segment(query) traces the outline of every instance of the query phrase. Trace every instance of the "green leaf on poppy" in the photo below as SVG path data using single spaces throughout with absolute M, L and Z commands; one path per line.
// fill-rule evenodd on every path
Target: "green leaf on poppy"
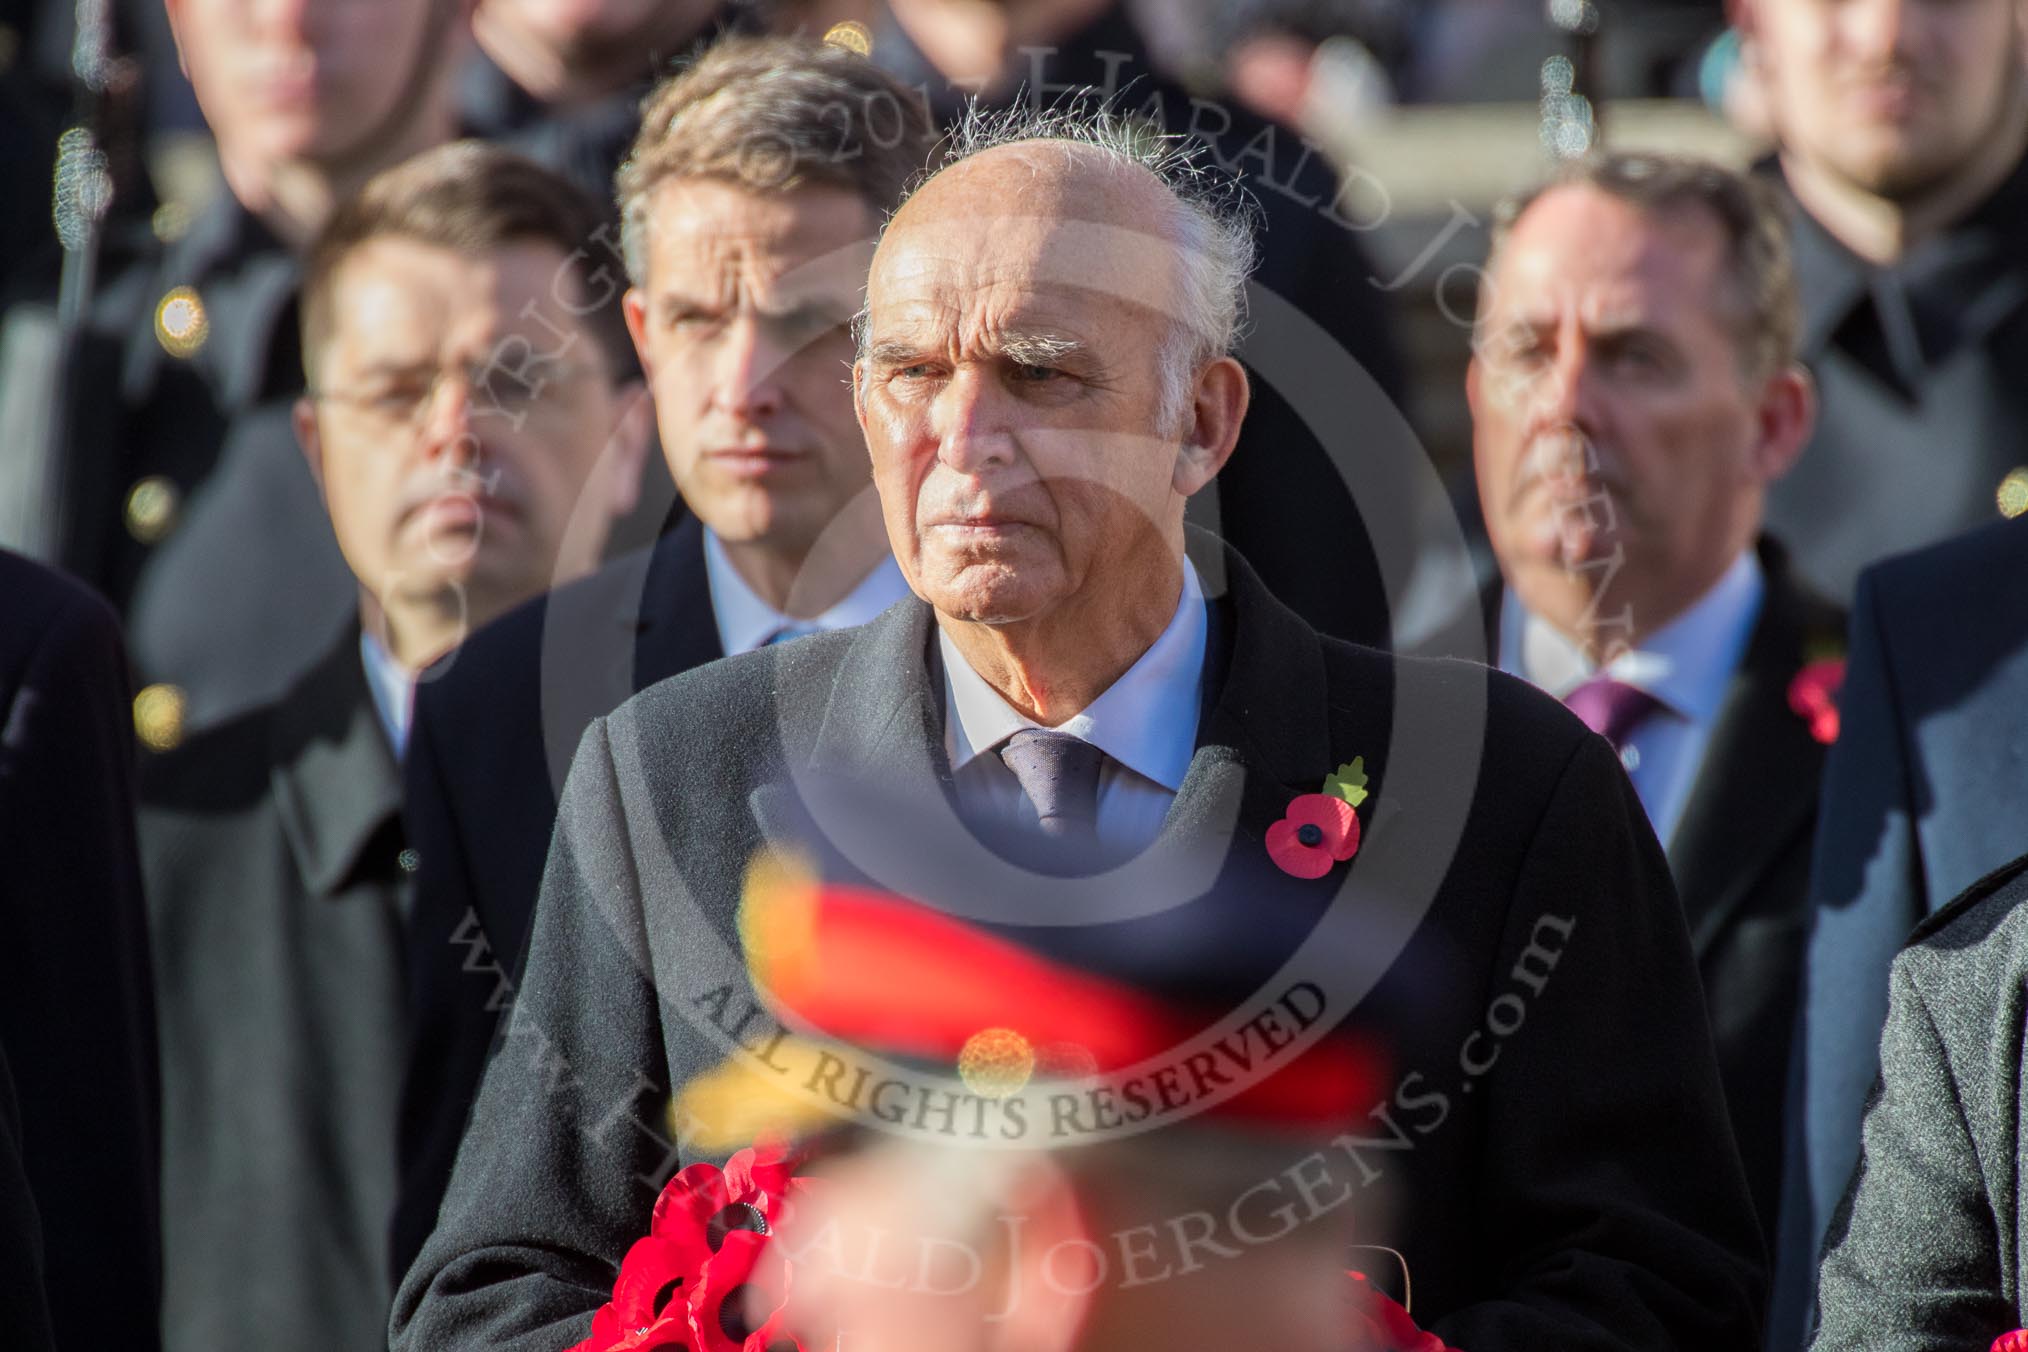
M 1350 763 L 1340 765 L 1337 770 L 1326 778 L 1322 792 L 1327 795 L 1340 797 L 1356 808 L 1368 798 L 1367 776 L 1363 766 L 1363 757 L 1355 757 Z

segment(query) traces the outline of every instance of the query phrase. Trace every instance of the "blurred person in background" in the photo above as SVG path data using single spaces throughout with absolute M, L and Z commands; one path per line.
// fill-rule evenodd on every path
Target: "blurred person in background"
M 464 133 L 507 145 L 565 174 L 596 200 L 609 200 L 614 177 L 638 127 L 640 106 L 655 80 L 705 35 L 737 25 L 747 14 L 739 5 L 714 0 L 480 0 L 472 16 L 473 51 L 458 79 Z
M 377 176 L 335 214 L 306 257 L 302 336 L 309 390 L 293 409 L 298 439 L 355 579 L 353 620 L 337 643 L 280 701 L 248 711 L 145 763 L 141 828 L 159 997 L 164 1091 L 165 1340 L 172 1349 L 355 1348 L 380 1345 L 388 1300 L 387 1238 L 395 1191 L 395 1123 L 405 1041 L 403 925 L 414 862 L 400 831 L 400 770 L 418 672 L 495 614 L 596 564 L 610 519 L 633 505 L 649 417 L 611 283 L 580 248 L 601 212 L 559 176 L 508 152 L 466 141 L 435 149 Z
M 949 125 L 975 96 L 988 111 L 1020 103 L 1046 107 L 1077 99 L 1081 90 L 1127 114 L 1206 143 L 1215 167 L 1239 180 L 1261 209 L 1256 232 L 1261 261 L 1252 290 L 1271 294 L 1250 307 L 1254 332 L 1240 354 L 1254 375 L 1254 394 L 1232 469 L 1192 506 L 1192 520 L 1235 544 L 1277 596 L 1325 633 L 1378 646 L 1389 643 L 1390 618 L 1381 570 L 1361 514 L 1408 512 L 1413 504 L 1378 500 L 1358 503 L 1327 447 L 1334 444 L 1377 465 L 1405 464 L 1424 455 L 1398 411 L 1406 381 L 1393 339 L 1389 303 L 1360 243 L 1361 209 L 1341 197 L 1339 174 L 1326 155 L 1292 128 L 1266 121 L 1238 99 L 1186 88 L 1154 66 L 1130 6 L 1118 0 L 1020 0 L 1004 5 L 952 5 L 939 0 L 892 0 L 873 30 L 873 58 L 921 92 L 936 115 Z M 1341 353 L 1363 372 L 1316 373 Z M 1329 550 L 1329 564 L 1319 567 L 1319 547 Z
M 634 693 L 681 671 L 782 640 L 866 622 L 907 593 L 872 508 L 867 455 L 840 372 L 852 358 L 847 321 L 858 308 L 873 234 L 930 153 L 934 130 L 909 91 L 852 51 L 805 39 L 725 38 L 655 92 L 618 190 L 630 278 L 625 311 L 652 389 L 663 454 L 689 516 L 648 549 L 617 560 L 593 578 L 523 608 L 478 635 L 419 696 L 413 749 L 406 765 L 406 820 L 418 856 L 411 984 L 415 1031 L 401 1114 L 402 1188 L 392 1257 L 399 1276 L 430 1232 L 531 928 L 565 768 L 586 726 Z M 862 153 L 837 158 L 840 118 Z
M 1670 861 L 1703 980 L 1728 1106 L 1765 1238 L 1772 1240 L 1782 1158 L 1781 1115 L 1802 950 L 1817 795 L 1826 749 L 1817 727 L 1791 707 L 1791 690 L 1815 660 L 1843 645 L 1844 615 L 1797 579 L 1780 544 L 1760 529 L 1766 492 L 1799 455 L 1815 414 L 1809 377 L 1794 360 L 1798 314 L 1784 218 L 1770 188 L 1706 161 L 1645 154 L 1587 158 L 1499 208 L 1468 380 L 1480 505 L 1502 576 L 1483 599 L 1488 646 L 1501 667 L 1560 698 L 1618 751 Z
M 1780 142 L 1774 167 L 1795 208 L 1795 246 L 1804 313 L 1802 354 L 1819 383 L 1823 416 L 1797 467 L 1769 493 L 1769 525 L 1791 546 L 1803 576 L 1832 598 L 1846 604 L 1864 565 L 2019 510 L 2028 500 L 2028 393 L 2018 375 L 2028 364 L 2028 80 L 2023 66 L 2024 6 L 2015 0 L 1735 0 L 1734 15 Z
M 471 0 L 311 0 L 295 5 L 248 5 L 236 0 L 166 0 L 175 42 L 215 141 L 226 190 L 174 240 L 127 260 L 108 260 L 85 339 L 72 367 L 60 501 L 60 558 L 125 610 L 135 662 L 166 714 L 150 732 L 164 746 L 191 726 L 275 696 L 334 638 L 356 592 L 290 431 L 291 407 L 303 384 L 296 308 L 300 255 L 333 209 L 377 171 L 456 134 L 451 82 Z

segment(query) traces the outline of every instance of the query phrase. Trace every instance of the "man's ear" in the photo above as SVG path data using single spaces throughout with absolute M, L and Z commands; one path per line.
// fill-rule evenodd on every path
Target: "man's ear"
M 294 432 L 321 497 L 325 496 L 325 484 L 320 433 L 317 425 L 315 405 L 307 395 L 295 400 L 292 409 L 292 424 Z
M 850 380 L 855 418 L 862 432 L 863 439 L 866 431 L 867 417 L 863 384 L 865 376 L 865 362 L 855 360 L 851 368 Z
M 611 457 L 608 467 L 611 515 L 616 519 L 627 515 L 638 505 L 644 468 L 654 429 L 654 402 L 640 381 L 627 381 L 616 390 L 614 397 L 620 412 L 612 430 L 607 454 Z
M 1000 1270 L 994 1274 L 1010 1284 L 1009 1292 L 998 1294 L 991 1307 L 1006 1311 L 1005 1318 L 982 1325 L 984 1352 L 1071 1352 L 1078 1347 L 1094 1303 L 1107 1280 L 1106 1259 L 1091 1234 L 1072 1179 L 1056 1162 L 1040 1156 L 1022 1174 L 1003 1204 L 1003 1231 L 1021 1238 L 996 1255 Z
M 1762 484 L 1771 484 L 1789 471 L 1806 447 L 1815 428 L 1817 404 L 1813 377 L 1800 363 L 1792 363 L 1767 380 L 1756 413 L 1756 437 L 1752 469 Z
M 1250 400 L 1250 386 L 1244 369 L 1236 359 L 1226 356 L 1208 364 L 1198 373 L 1192 395 L 1189 424 L 1185 429 L 1172 482 L 1178 494 L 1190 497 L 1209 484 L 1224 467 L 1235 447 Z
M 647 340 L 647 300 L 638 287 L 628 287 L 622 298 L 622 313 L 640 365 L 652 388 L 654 370 Z

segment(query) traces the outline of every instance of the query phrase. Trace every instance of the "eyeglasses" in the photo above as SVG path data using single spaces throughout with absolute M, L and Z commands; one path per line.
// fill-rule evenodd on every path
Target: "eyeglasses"
M 583 381 L 602 375 L 595 366 L 538 360 L 510 368 L 497 363 L 472 363 L 402 372 L 346 389 L 312 389 L 307 394 L 314 402 L 336 404 L 383 430 L 419 430 L 447 378 L 462 379 L 469 397 L 471 419 L 501 417 L 518 430 L 530 416 L 572 414 L 575 404 L 569 393 Z

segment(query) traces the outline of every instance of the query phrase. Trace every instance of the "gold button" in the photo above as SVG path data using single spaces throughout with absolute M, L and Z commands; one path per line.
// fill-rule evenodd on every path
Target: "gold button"
M 125 521 L 130 535 L 139 542 L 152 545 L 164 538 L 174 526 L 180 505 L 180 494 L 173 481 L 163 476 L 148 476 L 136 482 L 126 498 Z
M 190 223 L 190 213 L 186 206 L 177 202 L 165 202 L 152 213 L 150 222 L 152 232 L 159 241 L 166 244 L 175 242 L 186 234 Z
M 2009 472 L 2001 481 L 1996 492 L 1997 507 L 2003 516 L 2012 519 L 2028 511 L 2028 467 L 2017 467 Z
M 871 50 L 871 33 L 865 25 L 856 21 L 846 20 L 833 25 L 824 35 L 823 42 L 851 51 L 863 57 L 869 55 Z
M 144 687 L 133 700 L 133 712 L 137 736 L 143 745 L 151 751 L 166 752 L 181 744 L 187 700 L 184 692 L 174 684 L 159 683 Z
M 959 1075 L 969 1090 L 981 1098 L 1002 1099 L 1017 1095 L 1027 1084 L 1036 1066 L 1035 1052 L 1028 1040 L 1016 1031 L 1005 1028 L 987 1028 L 971 1036 L 961 1050 L 958 1060 Z
M 155 330 L 159 342 L 170 355 L 179 358 L 188 358 L 201 349 L 208 337 L 208 317 L 200 296 L 193 287 L 178 286 L 165 293 L 158 304 L 155 316 Z

